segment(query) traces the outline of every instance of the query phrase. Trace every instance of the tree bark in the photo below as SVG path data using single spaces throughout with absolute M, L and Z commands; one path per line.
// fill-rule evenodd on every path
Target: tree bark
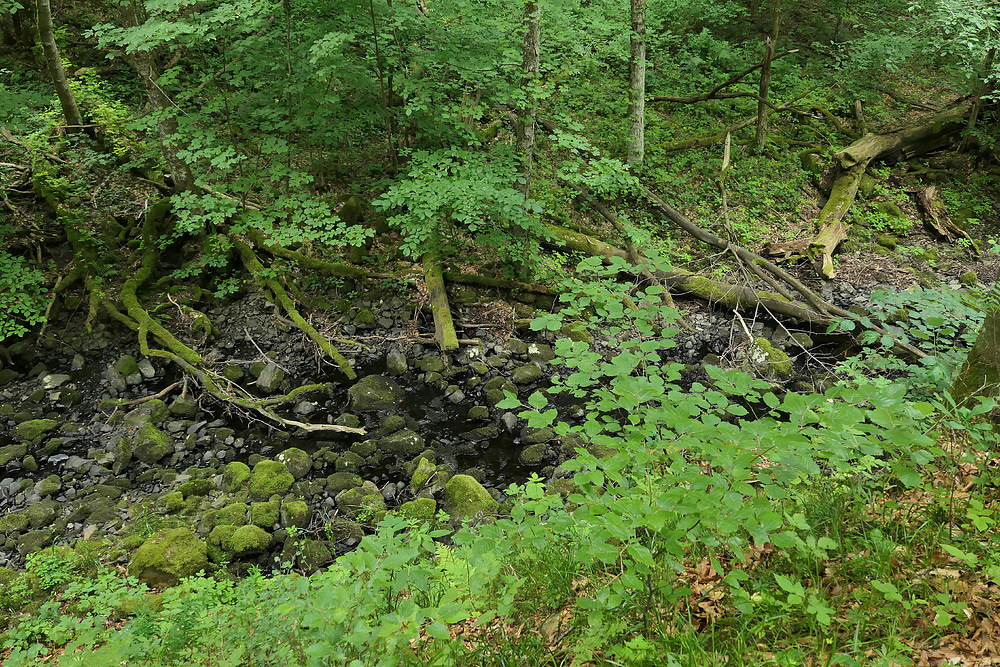
M 37 22 L 39 37 L 47 67 L 60 103 L 67 126 L 83 126 L 83 120 L 74 96 L 69 87 L 67 78 L 61 62 L 59 51 L 54 38 L 54 30 L 50 4 L 49 0 L 36 0 Z
M 630 0 L 631 28 L 629 71 L 630 75 L 629 88 L 629 105 L 630 133 L 627 158 L 627 165 L 641 164 L 644 156 L 644 128 L 646 69 L 646 32 L 645 17 L 647 0 Z
M 536 129 L 537 111 L 537 100 L 535 92 L 540 69 L 540 3 L 532 1 L 525 2 L 524 17 L 525 33 L 522 52 L 523 81 L 522 92 L 524 99 L 518 114 L 517 135 L 517 147 L 521 162 L 521 180 L 515 187 L 527 197 L 530 190 L 530 186 Z
M 146 50 L 137 49 L 131 53 L 131 60 L 149 100 L 156 112 L 158 133 L 162 144 L 164 157 L 170 169 L 174 192 L 182 192 L 191 188 L 194 181 L 190 165 L 179 155 L 181 148 L 178 142 L 178 124 L 176 118 L 177 109 L 170 98 L 158 83 L 159 76 L 153 54 Z M 126 27 L 138 27 L 138 20 L 135 9 L 131 4 L 127 3 L 122 6 L 123 21 Z
M 991 92 L 989 83 L 996 55 L 996 47 L 990 49 L 985 59 L 983 76 L 979 83 L 975 101 L 971 110 L 965 136 L 962 143 L 962 150 L 966 149 L 969 143 L 972 139 L 972 132 L 975 130 L 984 97 Z
M 951 394 L 958 402 L 962 402 L 973 396 L 1000 396 L 1000 308 L 994 306 L 988 311 L 979 334 L 973 347 L 955 379 L 951 389 Z
M 779 32 L 781 15 L 780 10 L 780 0 L 774 0 L 773 19 L 771 34 L 766 40 L 764 57 L 762 63 L 761 74 L 758 95 L 758 111 L 755 138 L 755 152 L 759 153 L 763 151 L 767 133 L 768 100 L 772 66 L 774 55 L 775 46 Z
M 970 111 L 971 103 L 965 102 L 931 117 L 919 124 L 883 134 L 867 134 L 834 156 L 837 162 L 836 175 L 831 193 L 817 220 L 817 233 L 807 248 L 807 255 L 816 271 L 822 276 L 829 279 L 835 277 L 832 256 L 838 245 L 847 238 L 851 225 L 843 220 L 854 201 L 862 178 L 869 164 L 875 161 L 889 157 L 899 161 L 948 145 L 964 126 L 963 120 Z

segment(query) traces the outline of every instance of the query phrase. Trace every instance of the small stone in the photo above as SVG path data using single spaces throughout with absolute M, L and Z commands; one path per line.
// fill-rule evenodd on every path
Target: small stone
M 386 355 L 386 368 L 389 373 L 395 376 L 403 374 L 408 370 L 406 356 L 398 352 L 391 352 Z
M 41 384 L 46 389 L 54 389 L 66 383 L 71 379 L 69 375 L 63 374 L 47 374 L 42 379 Z
M 277 390 L 284 378 L 284 371 L 279 368 L 274 362 L 269 362 L 260 373 L 256 381 L 257 386 L 263 391 L 270 393 Z
M 543 377 L 543 373 L 540 367 L 536 363 L 532 363 L 516 368 L 512 374 L 512 381 L 517 385 L 525 385 L 530 384 L 539 380 Z

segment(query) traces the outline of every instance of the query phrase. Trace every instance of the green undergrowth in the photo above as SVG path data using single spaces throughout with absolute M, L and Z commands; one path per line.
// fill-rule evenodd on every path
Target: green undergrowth
M 537 478 L 511 488 L 504 513 L 452 532 L 390 514 L 359 546 L 322 573 L 242 577 L 199 575 L 155 594 L 111 567 L 79 568 L 77 551 L 49 550 L 30 558 L 26 574 L 1 571 L 0 607 L 10 620 L 0 642 L 3 665 L 265 665 L 530 664 L 695 665 L 914 664 L 915 655 L 950 650 L 993 615 L 1000 574 L 997 523 L 996 433 L 984 416 L 995 406 L 993 400 L 962 408 L 940 391 L 860 375 L 821 394 L 786 392 L 746 373 L 709 367 L 704 381 L 682 388 L 680 364 L 663 362 L 659 353 L 672 346 L 676 313 L 664 307 L 658 287 L 628 291 L 595 262 L 584 262 L 563 316 L 612 338 L 611 352 L 602 355 L 585 342 L 557 341 L 561 368 L 551 388 L 501 403 L 536 427 L 551 426 L 577 454 L 547 485 Z M 551 403 L 557 396 L 585 407 L 581 422 L 563 423 Z M 535 320 L 535 329 L 557 329 L 564 323 L 557 314 Z

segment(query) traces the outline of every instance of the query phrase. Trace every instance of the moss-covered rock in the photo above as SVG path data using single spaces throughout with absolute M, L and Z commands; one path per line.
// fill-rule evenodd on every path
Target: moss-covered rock
M 282 526 L 286 527 L 293 526 L 300 528 L 305 528 L 309 526 L 311 519 L 311 511 L 307 503 L 301 500 L 286 500 L 281 503 L 280 515 Z
M 177 528 L 159 534 L 149 539 L 136 551 L 128 565 L 128 573 L 151 587 L 163 587 L 176 585 L 182 578 L 194 575 L 208 567 L 207 545 L 186 528 Z
M 48 476 L 37 483 L 35 490 L 41 498 L 57 495 L 62 486 L 62 479 L 57 475 L 53 474 Z
M 173 453 L 173 442 L 170 436 L 159 430 L 151 424 L 147 424 L 139 429 L 135 436 L 132 453 L 136 458 L 144 463 L 152 465 L 169 455 Z
M 250 523 L 259 527 L 267 529 L 272 528 L 279 520 L 281 503 L 277 500 L 272 501 L 256 502 L 251 504 L 250 509 Z
M 543 460 L 546 450 L 546 445 L 541 443 L 537 444 L 534 444 L 524 448 L 519 455 L 519 459 L 522 464 L 528 466 L 536 466 Z
M 895 250 L 899 244 L 899 239 L 895 236 L 891 234 L 881 234 L 876 239 L 876 243 L 883 248 L 890 250 Z
M 363 479 L 356 473 L 345 471 L 330 474 L 326 479 L 326 490 L 334 495 L 348 489 L 358 487 L 362 485 Z
M 250 524 L 239 528 L 233 533 L 231 540 L 232 553 L 237 556 L 245 556 L 264 552 L 269 548 L 271 541 L 271 534 L 258 526 Z
M 960 284 L 966 287 L 974 287 L 978 281 L 978 277 L 975 271 L 970 270 L 962 273 L 959 277 Z
M 176 513 L 182 510 L 185 506 L 184 498 L 182 492 L 176 491 L 164 495 L 161 502 L 165 512 L 169 514 Z
M 403 503 L 399 508 L 399 513 L 406 518 L 421 521 L 430 521 L 434 519 L 437 511 L 437 504 L 435 500 L 431 498 L 419 498 Z
M 213 562 L 218 563 L 223 562 L 229 559 L 233 552 L 232 543 L 232 538 L 238 528 L 237 526 L 227 525 L 219 525 L 212 529 L 207 538 L 207 554 L 209 559 Z
M 131 427 L 140 427 L 147 424 L 159 425 L 170 416 L 170 411 L 167 405 L 161 399 L 152 399 L 141 404 L 129 412 L 125 417 L 125 425 Z
M 257 500 L 266 500 L 275 495 L 284 495 L 295 481 L 295 479 L 282 462 L 264 459 L 254 466 L 249 479 L 249 490 L 251 497 Z
M 356 325 L 365 327 L 372 326 L 376 323 L 378 318 L 372 310 L 367 308 L 361 308 L 352 321 Z
M 452 477 L 445 486 L 443 504 L 444 511 L 454 520 L 477 518 L 485 516 L 495 516 L 499 509 L 499 504 L 477 480 L 469 475 L 461 474 Z
M 321 541 L 310 539 L 304 539 L 298 546 L 298 554 L 297 563 L 298 567 L 308 573 L 314 572 L 333 561 L 333 555 L 329 547 Z
M 525 385 L 530 384 L 539 380 L 543 377 L 543 373 L 540 367 L 534 363 L 530 363 L 514 369 L 511 377 L 513 382 L 518 385 Z
M 44 436 L 57 428 L 59 423 L 56 419 L 31 419 L 20 423 L 15 428 L 15 436 L 19 441 L 32 443 L 40 441 Z
M 363 521 L 373 521 L 381 513 L 385 511 L 386 507 L 385 500 L 378 488 L 370 481 L 365 481 L 361 486 L 346 490 L 338 494 L 335 499 L 339 509 L 352 519 L 357 519 Z
M 222 525 L 242 526 L 247 524 L 249 508 L 246 503 L 238 502 L 234 502 L 217 511 L 215 515 L 215 525 Z
M 377 441 L 377 445 L 378 449 L 383 452 L 405 457 L 411 457 L 423 451 L 425 447 L 425 443 L 422 437 L 414 431 L 407 429 L 403 429 Z
M 240 489 L 246 484 L 251 475 L 250 467 L 245 463 L 238 461 L 234 461 L 227 464 L 223 473 L 222 484 L 222 489 L 224 492 L 231 493 Z
M 58 515 L 60 507 L 59 503 L 51 499 L 44 499 L 39 502 L 29 506 L 25 512 L 32 528 L 42 528 L 51 525 L 55 520 Z
M 178 491 L 180 491 L 185 499 L 194 496 L 206 496 L 215 490 L 215 485 L 211 480 L 205 479 L 195 479 L 183 483 L 178 487 Z
M 410 487 L 412 492 L 415 494 L 431 486 L 431 482 L 436 471 L 436 466 L 425 458 L 421 457 L 411 477 Z
M 371 375 L 360 379 L 348 390 L 350 404 L 355 410 L 368 411 L 388 410 L 399 406 L 402 402 L 405 391 L 394 381 L 379 375 Z
M 27 451 L 27 446 L 22 444 L 0 447 L 0 469 L 12 461 L 20 459 L 26 455 Z
M 781 379 L 787 379 L 791 377 L 794 371 L 792 363 L 788 355 L 775 347 L 769 340 L 763 337 L 756 337 L 753 344 L 761 357 L 752 359 L 754 365 L 769 375 Z
M 0 517 L 0 533 L 14 533 L 23 531 L 27 529 L 29 525 L 29 519 L 26 514 L 18 513 L 10 513 Z
M 561 328 L 561 333 L 574 342 L 583 342 L 588 345 L 592 345 L 594 341 L 593 337 L 587 329 L 586 324 L 580 321 L 568 323 Z
M 288 470 L 296 480 L 301 479 L 311 472 L 313 463 L 311 456 L 300 448 L 293 447 L 283 451 L 274 458 L 284 464 Z

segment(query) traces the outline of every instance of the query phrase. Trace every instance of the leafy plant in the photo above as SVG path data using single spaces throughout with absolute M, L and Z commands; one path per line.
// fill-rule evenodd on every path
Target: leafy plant
M 44 321 L 45 308 L 44 295 L 45 278 L 40 270 L 30 265 L 24 258 L 12 255 L 0 249 L 0 341 L 27 333 L 31 327 Z

